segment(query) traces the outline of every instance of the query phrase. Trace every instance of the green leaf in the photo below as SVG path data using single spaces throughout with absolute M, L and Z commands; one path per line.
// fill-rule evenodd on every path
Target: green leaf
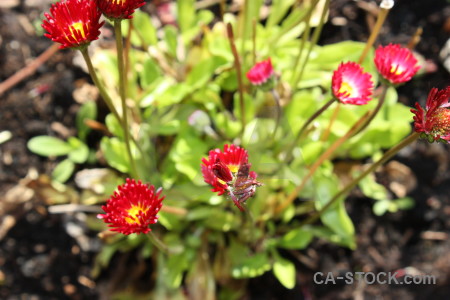
M 60 139 L 54 137 L 48 136 L 38 136 L 30 139 L 27 144 L 28 149 L 33 152 L 40 155 L 45 156 L 58 156 L 65 155 L 72 151 L 73 149 L 69 144 Z
M 140 75 L 141 81 L 141 83 L 144 88 L 145 89 L 149 87 L 155 80 L 161 76 L 161 72 L 156 62 L 152 59 L 146 59 L 144 63 L 144 67 Z
M 184 83 L 178 83 L 173 85 L 162 93 L 156 100 L 159 107 L 162 107 L 172 105 L 180 102 L 192 91 L 192 87 L 187 84 L 183 82 Z
M 89 149 L 86 144 L 85 144 L 80 140 L 74 137 L 69 137 L 68 142 L 73 148 L 73 149 L 68 155 L 70 160 L 71 160 L 76 163 L 84 163 L 88 159 L 89 153 Z
M 192 258 L 188 250 L 183 252 L 184 253 L 169 256 L 165 270 L 168 273 L 164 276 L 166 284 L 171 288 L 174 289 L 178 288 L 181 284 L 183 277 L 183 271 L 187 270 L 190 265 Z
M 131 40 L 134 45 L 142 46 L 146 48 L 147 46 L 156 44 L 158 42 L 156 29 L 152 23 L 149 15 L 137 9 L 133 15 L 133 27 L 134 31 L 132 33 L 132 40 Z M 125 35 L 128 31 L 128 22 L 121 22 L 125 25 L 123 29 Z M 138 34 L 134 33 L 135 30 Z M 141 43 L 144 42 L 144 45 Z
M 165 40 L 167 47 L 168 52 L 172 57 L 176 58 L 177 56 L 177 50 L 178 40 L 177 42 L 178 34 L 177 29 L 173 26 L 172 25 L 168 25 L 168 26 L 163 27 Z
M 380 216 L 384 215 L 388 210 L 390 205 L 390 201 L 387 199 L 383 200 L 380 200 L 375 202 L 372 209 L 375 215 Z
M 356 247 L 354 233 L 355 235 L 355 229 L 353 224 L 345 209 L 344 198 L 341 198 L 328 208 L 320 217 L 322 222 L 339 235 L 347 242 L 347 246 L 352 249 Z M 315 190 L 316 200 L 316 209 L 319 210 L 328 203 L 339 190 L 339 185 L 336 176 L 329 170 L 324 171 L 323 167 L 322 169 L 317 171 L 314 177 Z
M 177 6 L 177 14 L 178 18 L 177 18 L 180 28 L 183 33 L 187 31 L 194 25 L 195 15 L 195 0 L 178 0 L 177 2 L 176 0 Z
M 232 213 L 228 211 L 224 211 L 223 209 L 214 208 L 208 217 L 204 222 L 206 227 L 216 230 L 226 232 L 238 229 L 241 224 L 240 220 L 237 216 L 235 212 Z
M 311 241 L 313 236 L 311 232 L 309 231 L 304 230 L 300 228 L 297 228 L 292 230 L 285 234 L 278 244 L 280 247 L 288 249 L 303 249 L 307 247 Z
M 273 265 L 273 272 L 275 276 L 280 282 L 283 286 L 289 289 L 291 289 L 295 287 L 296 283 L 296 272 L 295 265 L 291 262 L 282 258 L 278 255 L 274 256 L 275 261 Z
M 414 207 L 415 203 L 414 199 L 410 197 L 403 197 L 405 198 L 401 198 L 394 200 L 394 201 L 399 209 L 406 210 L 410 209 Z
M 239 19 L 239 22 L 243 22 L 245 23 L 243 28 L 245 29 L 242 36 L 243 40 L 247 40 L 251 35 L 252 29 L 252 23 L 254 19 L 257 23 L 259 20 L 260 10 L 263 3 L 263 0 L 253 0 L 251 1 L 247 1 L 245 2 L 246 8 L 245 6 L 244 13 L 246 15 Z
M 244 92 L 243 99 L 244 104 L 245 118 L 247 123 L 251 120 L 253 120 L 256 112 L 255 111 L 255 104 L 253 99 L 249 94 L 245 93 Z M 240 93 L 235 93 L 234 98 L 234 113 L 236 117 L 240 120 L 242 118 L 241 109 L 241 100 L 239 94 Z
M 103 153 L 105 158 L 109 165 L 121 172 L 126 173 L 129 171 L 129 164 L 125 144 L 117 138 L 111 138 L 103 137 L 101 141 L 100 147 Z
M 360 181 L 358 185 L 359 187 L 362 191 L 364 195 L 373 199 L 380 200 L 384 200 L 388 199 L 388 194 L 386 188 L 382 185 L 378 183 L 375 181 L 375 177 L 373 174 L 369 174 L 369 175 L 365 177 Z
M 86 138 L 91 129 L 85 123 L 86 120 L 95 120 L 97 116 L 97 107 L 95 102 L 93 101 L 86 101 L 80 108 L 77 114 L 76 119 L 76 124 L 78 132 L 78 136 L 83 142 Z
M 192 180 L 199 174 L 200 170 L 200 165 L 201 159 L 207 150 L 206 144 L 195 134 L 191 128 L 185 127 L 184 129 L 178 136 L 172 147 L 170 154 L 169 153 L 170 157 L 175 164 L 176 169 L 187 176 Z
M 70 160 L 68 159 L 64 159 L 66 160 L 61 161 L 54 169 L 52 173 L 52 179 L 58 182 L 63 183 L 67 181 L 73 173 L 75 167 L 74 163 Z
M 112 114 L 108 114 L 105 119 L 105 123 L 109 132 L 110 132 L 117 137 L 121 139 L 124 139 L 124 136 L 122 128 L 120 123 L 115 116 L 111 113 Z
M 266 28 L 269 28 L 274 26 L 279 23 L 286 14 L 290 7 L 294 4 L 295 0 L 273 0 L 270 8 L 271 10 L 266 24 Z
M 264 251 L 263 253 L 259 253 L 252 256 L 247 257 L 243 257 L 241 263 L 237 265 L 232 268 L 232 276 L 235 278 L 251 278 L 259 276 L 263 274 L 271 268 L 267 254 Z M 235 255 L 243 255 L 243 253 L 235 253 Z
M 218 56 L 213 56 L 198 63 L 194 65 L 192 69 L 189 73 L 186 78 L 186 83 L 194 90 L 204 86 L 209 80 L 211 80 L 216 70 L 227 63 L 226 59 Z

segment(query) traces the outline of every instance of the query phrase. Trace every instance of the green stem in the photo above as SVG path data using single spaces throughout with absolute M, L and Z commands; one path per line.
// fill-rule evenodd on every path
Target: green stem
M 388 86 L 387 84 L 383 84 L 382 88 L 382 92 L 377 104 L 377 105 L 368 118 L 361 127 L 355 134 L 356 135 L 366 129 L 376 116 L 380 110 L 384 103 L 388 88 Z
M 325 22 L 325 18 L 327 14 L 330 2 L 330 0 L 326 0 L 326 2 L 323 8 L 319 24 L 314 31 L 308 50 L 307 54 L 304 61 L 303 62 L 301 69 L 297 77 L 295 77 L 292 87 L 294 88 L 292 89 L 297 89 L 298 85 L 301 80 L 308 61 L 313 48 L 317 43 L 324 24 Z
M 327 149 L 314 163 L 309 169 L 308 173 L 303 177 L 301 182 L 288 196 L 275 210 L 276 215 L 282 211 L 289 205 L 293 202 L 303 189 L 308 181 L 313 176 L 315 172 L 321 165 L 325 160 L 329 159 L 334 152 L 346 141 L 352 136 L 361 125 L 368 116 L 368 112 L 350 128 L 345 135 L 341 137 L 337 140 L 330 146 Z
M 148 235 L 147 235 L 154 246 L 162 252 L 167 254 L 170 252 L 168 246 L 163 243 L 153 232 L 154 231 L 149 231 Z
M 117 54 L 118 65 L 119 75 L 119 90 L 122 106 L 122 121 L 121 123 L 124 134 L 126 148 L 127 154 L 129 158 L 130 164 L 130 172 L 132 177 L 137 178 L 138 176 L 135 162 L 132 155 L 131 150 L 130 135 L 128 123 L 128 117 L 126 101 L 126 79 L 124 58 L 123 47 L 122 35 L 121 30 L 121 19 L 118 20 L 114 20 L 114 27 L 116 40 Z
M 104 86 L 97 76 L 88 52 L 87 48 L 85 48 L 80 50 L 84 59 L 86 63 L 91 77 L 94 83 L 97 87 L 101 96 L 110 110 L 119 122 L 121 122 L 121 119 L 115 107 L 111 98 L 107 92 Z
M 272 136 L 274 138 L 278 129 L 281 117 L 281 111 L 280 98 L 278 92 L 273 88 L 272 87 L 271 92 L 273 97 L 275 101 L 277 110 L 276 113 L 276 121 L 274 130 Z
M 388 14 L 390 9 L 382 8 L 381 8 L 378 15 L 376 23 L 363 51 L 358 61 L 360 65 L 367 55 L 369 50 L 373 45 L 376 39 L 379 34 L 381 28 Z
M 296 72 L 295 72 L 298 68 L 307 40 L 310 38 L 311 27 L 310 24 L 310 20 L 314 6 L 312 6 L 308 12 L 306 22 L 306 27 L 303 33 L 302 34 L 302 38 L 300 44 L 300 48 L 295 61 L 292 74 L 291 82 L 292 86 L 296 80 Z
M 287 159 L 285 159 L 289 162 L 292 158 L 292 152 L 295 147 L 301 138 L 304 132 L 312 122 L 313 121 L 318 117 L 330 106 L 335 102 L 335 98 L 333 98 L 327 102 L 308 119 L 300 129 L 297 134 L 293 142 L 289 148 L 288 147 L 287 155 Z
M 334 195 L 332 199 L 315 214 L 311 216 L 301 223 L 300 227 L 305 225 L 310 224 L 317 220 L 327 209 L 339 200 L 342 196 L 346 194 L 352 189 L 366 176 L 372 172 L 381 165 L 391 158 L 396 154 L 402 149 L 410 144 L 420 137 L 420 133 L 414 132 L 397 145 L 386 152 L 378 161 L 374 163 L 367 169 L 351 182 L 344 187 L 341 191 Z
M 298 25 L 303 22 L 314 9 L 317 4 L 320 0 L 314 0 L 314 1 L 305 13 L 294 23 L 290 26 L 286 27 L 278 33 L 276 37 L 269 42 L 271 43 L 269 43 L 271 47 L 276 47 L 276 44 L 277 46 L 279 40 L 288 32 Z M 299 2 L 301 1 L 297 1 L 297 3 Z
M 230 45 L 234 58 L 234 65 L 236 69 L 238 82 L 238 88 L 240 104 L 241 113 L 242 131 L 241 129 L 242 136 L 245 131 L 246 123 L 245 112 L 245 108 L 243 86 L 243 82 L 241 70 L 241 65 L 238 52 L 234 41 L 234 37 L 232 25 L 229 23 L 227 23 L 227 32 Z

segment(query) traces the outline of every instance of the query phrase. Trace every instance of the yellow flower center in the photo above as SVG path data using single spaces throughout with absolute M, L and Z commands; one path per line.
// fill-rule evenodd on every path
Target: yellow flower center
M 124 4 L 126 1 L 127 0 L 107 0 L 114 3 L 112 4 L 119 5 Z
M 344 81 L 341 84 L 340 88 L 338 92 L 341 94 L 345 94 L 347 96 L 351 96 L 354 90 L 354 89 L 348 82 Z
M 74 23 L 69 27 L 71 34 L 74 39 L 76 39 L 75 32 L 79 30 L 83 38 L 86 38 L 85 31 L 84 33 L 83 23 L 79 22 L 75 22 L 77 23 Z
M 239 165 L 230 165 L 232 164 L 226 166 L 230 169 L 229 170 L 233 173 L 233 176 L 237 171 L 238 173 L 239 167 Z M 217 177 L 217 181 L 222 184 L 224 185 L 228 184 L 226 182 L 218 178 Z
M 148 208 L 140 206 L 132 205 L 132 207 L 131 208 L 127 210 L 128 215 L 129 216 L 125 218 L 125 221 L 129 224 L 139 224 L 140 222 L 138 216 L 140 213 L 140 212 L 144 213 L 147 212 Z
M 390 73 L 392 73 L 396 75 L 401 75 L 405 70 L 404 68 L 399 65 L 392 64 L 391 66 Z
M 239 165 L 227 165 L 227 166 L 232 173 L 236 173 L 239 169 Z

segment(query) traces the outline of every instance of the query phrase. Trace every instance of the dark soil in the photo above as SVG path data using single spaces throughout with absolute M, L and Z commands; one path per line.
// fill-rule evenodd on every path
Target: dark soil
M 372 213 L 373 200 L 361 198 L 357 192 L 347 202 L 347 208 L 357 230 L 358 248 L 352 251 L 317 240 L 305 251 L 284 253 L 297 263 L 299 285 L 292 290 L 285 290 L 270 273 L 249 281 L 249 299 L 450 299 L 450 199 L 449 146 L 417 142 L 394 158 L 412 173 L 408 175 L 411 183 L 415 178 L 417 183 L 406 194 L 415 199 L 414 209 L 385 214 L 379 218 Z M 48 214 L 42 204 L 33 199 L 23 202 L 11 203 L 3 196 L 23 178 L 35 170 L 41 174 L 49 174 L 56 162 L 30 153 L 26 147 L 27 140 L 36 135 L 49 135 L 65 137 L 66 132 L 73 132 L 75 114 L 79 106 L 74 100 L 72 94 L 77 80 L 89 80 L 86 74 L 72 64 L 74 52 L 66 50 L 58 52 L 32 76 L 0 97 L 0 131 L 10 130 L 14 138 L 0 146 L 0 299 L 98 299 L 101 288 L 90 277 L 96 247 L 84 251 L 69 233 L 68 224 L 77 223 L 76 217 Z M 412 106 L 415 101 L 424 102 L 431 87 L 443 87 L 449 84 L 449 73 L 443 68 L 439 53 L 450 35 L 444 25 L 450 18 L 450 4 L 444 0 L 413 1 L 399 0 L 389 15 L 379 41 L 384 45 L 390 42 L 406 44 L 418 25 L 423 27 L 422 39 L 415 49 L 430 61 L 430 72 L 399 88 L 400 101 Z M 34 1 L 28 0 L 7 8 L 7 1 L 0 4 L 0 82 L 6 79 L 51 45 L 50 41 L 33 33 L 33 24 L 38 24 L 50 1 Z M 341 280 L 334 284 L 315 284 L 312 277 L 315 272 L 342 274 L 346 272 L 393 272 L 401 270 L 436 276 L 437 284 L 407 285 L 353 284 L 348 286 Z M 347 0 L 332 1 L 331 18 L 342 17 L 348 22 L 345 26 L 337 26 L 330 23 L 325 26 L 321 43 L 326 44 L 346 39 L 366 41 L 368 36 L 370 20 L 366 11 L 358 6 L 358 2 Z M 391 173 L 386 167 L 378 176 L 381 183 L 389 185 Z M 10 228 L 5 236 L 4 228 Z M 95 233 L 85 232 L 89 236 Z

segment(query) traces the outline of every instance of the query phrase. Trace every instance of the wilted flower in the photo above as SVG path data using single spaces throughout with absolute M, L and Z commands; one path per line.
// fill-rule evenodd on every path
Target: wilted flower
M 110 223 L 107 227 L 112 227 L 112 231 L 120 232 L 127 235 L 133 233 L 148 233 L 150 230 L 149 225 L 156 223 L 158 218 L 157 214 L 162 206 L 162 201 L 164 197 L 160 197 L 162 189 L 161 187 L 156 192 L 154 186 L 149 186 L 133 179 L 127 179 L 125 184 L 119 186 L 117 191 L 112 195 L 102 207 L 106 214 L 98 214 L 97 217 L 106 223 Z
M 260 86 L 270 82 L 273 77 L 274 70 L 270 58 L 267 58 L 269 59 L 257 63 L 248 71 L 246 75 L 249 81 L 254 85 Z
M 371 73 L 364 72 L 363 68 L 358 64 L 354 62 L 348 62 L 339 64 L 338 69 L 334 71 L 332 78 L 332 91 L 335 98 L 342 103 L 346 104 L 363 105 L 368 103 L 371 99 L 373 85 Z
M 42 27 L 48 32 L 44 35 L 53 41 L 61 44 L 60 48 L 79 48 L 87 46 L 92 41 L 98 39 L 100 32 L 100 28 L 105 22 L 99 22 L 101 15 L 94 0 L 64 0 L 51 5 L 50 14 L 44 12 L 44 16 L 48 19 L 43 21 Z
M 214 187 L 211 191 L 216 192 L 220 195 L 226 193 L 230 196 L 237 207 L 243 211 L 244 209 L 241 205 L 249 198 L 254 195 L 257 186 L 262 184 L 256 181 L 257 173 L 249 171 L 250 165 L 248 162 L 248 154 L 246 150 L 235 145 L 231 145 L 225 144 L 223 152 L 220 149 L 210 150 L 208 159 L 204 158 L 202 160 L 202 165 L 201 165 L 204 181 Z
M 425 111 L 417 102 L 415 105 L 416 109 L 411 109 L 411 112 L 414 113 L 414 123 L 415 131 L 420 133 L 431 142 L 436 141 L 444 141 L 450 144 L 450 108 L 449 110 L 450 105 L 449 101 L 450 95 L 450 85 L 446 89 L 440 90 L 436 88 L 431 89 L 431 90 L 426 101 L 426 106 Z
M 135 9 L 139 8 L 145 4 L 145 0 L 96 0 L 98 6 L 100 10 L 107 18 L 112 19 L 131 19 Z
M 420 67 L 417 60 L 410 49 L 404 48 L 397 44 L 390 44 L 386 46 L 379 46 L 375 53 L 374 63 L 380 74 L 387 80 L 393 84 L 400 84 L 408 81 L 416 74 Z

